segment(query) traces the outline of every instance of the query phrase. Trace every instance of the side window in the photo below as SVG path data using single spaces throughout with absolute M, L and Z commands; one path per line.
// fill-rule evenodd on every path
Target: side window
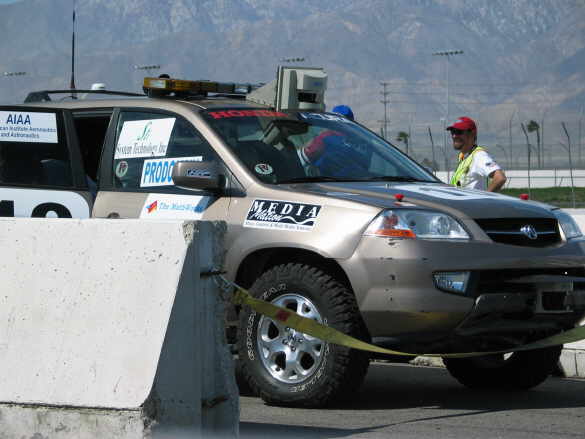
M 0 111 L 0 184 L 12 185 L 45 186 L 65 187 L 69 188 L 73 186 L 70 156 L 64 129 L 63 115 L 59 112 L 37 111 L 24 111 Z
M 86 175 L 95 182 L 97 179 L 98 168 L 105 137 L 111 117 L 111 109 L 110 111 L 101 113 L 97 112 L 82 112 L 74 113 L 74 122 L 79 144 L 81 154 Z
M 216 159 L 216 155 L 212 148 L 197 130 L 186 120 L 179 116 L 166 114 L 131 111 L 122 111 L 118 122 L 116 142 L 113 165 L 114 187 L 124 190 L 171 193 L 184 193 L 185 191 L 174 186 L 171 175 L 174 164 L 179 161 L 199 161 Z

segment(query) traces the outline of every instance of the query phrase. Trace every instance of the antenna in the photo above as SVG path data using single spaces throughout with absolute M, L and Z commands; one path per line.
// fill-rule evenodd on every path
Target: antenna
M 71 70 L 71 75 L 70 88 L 72 92 L 71 98 L 76 99 L 76 95 L 73 91 L 76 89 L 75 84 L 74 72 L 75 62 L 75 0 L 73 0 L 73 5 L 72 26 L 73 24 L 72 31 L 72 47 Z

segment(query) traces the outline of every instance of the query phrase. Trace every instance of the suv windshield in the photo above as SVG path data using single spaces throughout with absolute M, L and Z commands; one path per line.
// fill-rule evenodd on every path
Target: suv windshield
M 319 181 L 414 181 L 437 182 L 436 178 L 394 147 L 366 129 L 342 116 L 330 113 L 302 112 L 282 112 L 258 109 L 215 109 L 202 113 L 205 119 L 253 175 L 264 182 L 272 184 Z

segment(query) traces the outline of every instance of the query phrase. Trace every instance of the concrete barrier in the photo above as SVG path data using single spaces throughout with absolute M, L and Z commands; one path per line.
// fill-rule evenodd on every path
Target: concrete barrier
M 0 438 L 125 438 L 166 437 L 171 432 L 188 432 L 194 436 L 218 434 L 225 438 L 238 435 L 239 404 L 231 357 L 224 340 L 223 307 L 212 277 L 200 277 L 200 273 L 220 265 L 223 254 L 222 240 L 225 227 L 224 223 L 127 220 L 0 219 L 0 418 Z

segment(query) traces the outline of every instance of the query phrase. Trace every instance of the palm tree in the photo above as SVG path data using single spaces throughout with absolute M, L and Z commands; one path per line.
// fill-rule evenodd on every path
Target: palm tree
M 405 144 L 406 152 L 407 156 L 409 153 L 409 135 L 407 132 L 401 131 L 397 133 L 396 141 L 401 142 L 402 142 Z
M 536 121 L 532 120 L 530 120 L 530 121 L 526 127 L 527 131 L 530 132 L 536 132 L 537 138 L 537 146 L 536 144 L 537 152 L 537 161 L 539 169 L 542 165 L 541 160 L 541 152 L 540 131 L 540 126 Z

